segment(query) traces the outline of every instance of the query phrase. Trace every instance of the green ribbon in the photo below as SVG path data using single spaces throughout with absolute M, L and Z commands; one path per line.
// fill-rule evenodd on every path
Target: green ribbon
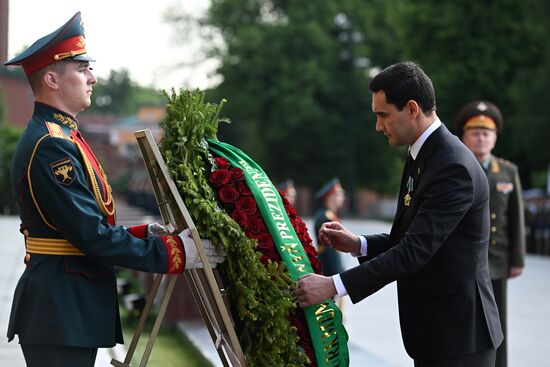
M 229 144 L 208 139 L 209 150 L 226 159 L 235 167 L 241 168 L 244 172 L 245 180 L 254 197 L 260 212 L 272 237 L 276 247 L 289 272 L 292 279 L 296 281 L 303 275 L 313 272 L 311 265 L 299 239 L 287 215 L 281 198 L 276 189 L 260 166 L 239 149 Z M 347 345 L 348 335 L 342 323 L 342 316 L 341 312 L 331 299 L 329 299 L 321 303 L 307 307 L 304 310 L 311 339 L 315 354 L 317 366 L 322 367 L 349 366 L 349 355 Z

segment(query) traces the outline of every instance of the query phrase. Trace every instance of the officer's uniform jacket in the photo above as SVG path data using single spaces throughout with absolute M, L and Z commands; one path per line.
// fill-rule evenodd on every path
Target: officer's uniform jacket
M 489 262 L 491 279 L 507 279 L 510 267 L 524 267 L 525 241 L 524 208 L 522 196 L 522 190 L 517 167 L 511 162 L 492 156 L 485 170 L 489 182 L 490 192 L 491 232 L 489 246 Z
M 83 347 L 110 347 L 123 342 L 118 311 L 115 265 L 156 273 L 180 273 L 184 268 L 184 254 L 181 241 L 177 236 L 147 237 L 146 225 L 129 228 L 115 225 L 115 208 L 110 188 L 102 169 L 91 150 L 78 131 L 77 121 L 70 115 L 41 103 L 36 103 L 34 113 L 16 148 L 12 168 L 12 185 L 20 209 L 21 231 L 24 235 L 27 253 L 25 258 L 26 268 L 19 281 L 15 292 L 8 330 L 10 341 L 18 333 L 20 344 L 39 345 L 59 345 Z

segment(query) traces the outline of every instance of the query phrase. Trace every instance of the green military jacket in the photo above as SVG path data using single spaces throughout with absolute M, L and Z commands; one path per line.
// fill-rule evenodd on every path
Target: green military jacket
M 24 235 L 27 254 L 25 258 L 26 267 L 16 287 L 7 334 L 10 341 L 17 334 L 22 345 L 58 345 L 82 347 L 109 347 L 123 342 L 118 311 L 115 265 L 157 273 L 180 273 L 184 268 L 184 253 L 178 236 L 147 237 L 146 225 L 127 228 L 115 225 L 115 206 L 105 174 L 95 156 L 78 131 L 77 121 L 74 117 L 45 104 L 36 103 L 34 113 L 17 145 L 12 165 L 11 177 L 13 190 L 20 210 L 21 226 L 20 231 Z
M 511 162 L 492 156 L 485 170 L 488 179 L 490 190 L 490 205 L 491 227 L 489 250 L 489 264 L 491 279 L 504 279 L 508 277 L 510 267 L 523 267 L 525 251 L 525 232 L 524 209 L 521 184 L 517 167 Z

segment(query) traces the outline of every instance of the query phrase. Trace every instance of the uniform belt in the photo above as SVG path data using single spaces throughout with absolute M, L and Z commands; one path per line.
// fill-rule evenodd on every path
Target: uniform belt
M 26 249 L 28 253 L 51 255 L 61 255 L 84 256 L 82 252 L 68 241 L 64 239 L 43 238 L 31 237 L 26 237 Z

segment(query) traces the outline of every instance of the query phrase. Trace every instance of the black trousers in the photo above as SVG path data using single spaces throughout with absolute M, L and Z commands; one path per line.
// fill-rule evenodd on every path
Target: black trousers
M 97 348 L 68 347 L 66 346 L 48 346 L 20 345 L 26 361 L 27 367 L 94 367 L 97 353 Z
M 494 367 L 496 359 L 496 351 L 494 348 L 490 348 L 490 349 L 467 355 L 449 359 L 443 359 L 424 361 L 414 361 L 414 366 L 417 367 Z
M 493 291 L 499 314 L 502 329 L 504 337 L 502 344 L 498 347 L 497 352 L 496 363 L 496 367 L 507 367 L 507 315 L 507 279 L 498 279 L 490 281 L 492 282 Z

